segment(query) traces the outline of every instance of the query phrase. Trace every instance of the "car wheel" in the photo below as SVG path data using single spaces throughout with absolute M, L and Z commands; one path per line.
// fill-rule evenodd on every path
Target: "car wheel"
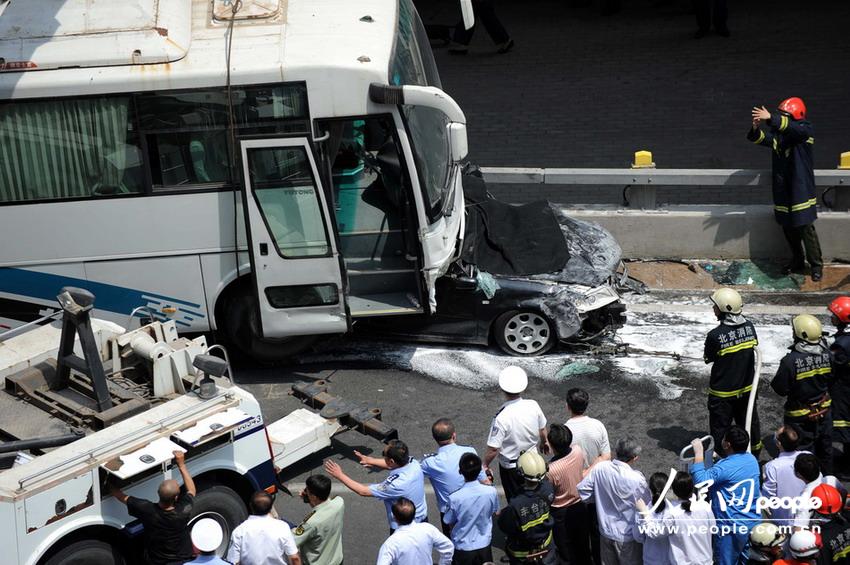
M 248 518 L 248 512 L 244 502 L 236 492 L 226 486 L 216 485 L 197 494 L 193 507 L 193 516 L 189 523 L 189 531 L 193 524 L 202 519 L 207 518 L 213 519 L 221 526 L 223 533 L 222 543 L 216 551 L 216 556 L 223 557 L 226 553 L 230 540 L 231 534 L 236 527 Z
M 256 306 L 256 299 L 251 292 L 245 292 L 229 300 L 225 312 L 225 323 L 224 332 L 228 342 L 247 358 L 263 362 L 275 362 L 282 361 L 310 347 L 316 341 L 316 336 L 311 335 L 272 339 L 263 337 L 260 330 L 260 321 Z
M 71 544 L 62 549 L 45 561 L 43 565 L 124 565 L 126 561 L 119 551 L 107 542 L 96 540 L 83 540 Z
M 498 317 L 494 324 L 494 336 L 497 343 L 504 352 L 513 356 L 532 356 L 544 354 L 554 346 L 556 339 L 551 323 L 543 316 L 536 312 L 527 310 L 505 312 Z

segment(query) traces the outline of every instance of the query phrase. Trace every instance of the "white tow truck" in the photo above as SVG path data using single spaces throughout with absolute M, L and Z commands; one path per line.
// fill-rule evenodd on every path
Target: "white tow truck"
M 84 289 L 64 288 L 59 296 L 61 321 L 17 330 L 14 336 L 0 336 L 0 435 L 0 542 L 4 564 L 49 565 L 113 565 L 138 562 L 142 525 L 127 514 L 127 508 L 108 494 L 107 480 L 134 496 L 155 500 L 157 486 L 166 478 L 180 478 L 172 464 L 173 450 L 185 451 L 187 465 L 198 487 L 193 520 L 209 516 L 221 524 L 226 532 L 219 554 L 226 550 L 231 530 L 247 517 L 246 500 L 255 490 L 278 491 L 277 470 L 329 445 L 331 436 L 352 427 L 386 441 L 396 433 L 380 421 L 380 410 L 351 406 L 327 393 L 323 382 L 294 384 L 293 393 L 315 405 L 327 405 L 321 415 L 302 407 L 274 423 L 265 423 L 258 401 L 249 392 L 232 383 L 227 362 L 208 354 L 205 338 L 178 337 L 174 322 L 152 322 L 133 330 L 90 317 L 95 297 Z

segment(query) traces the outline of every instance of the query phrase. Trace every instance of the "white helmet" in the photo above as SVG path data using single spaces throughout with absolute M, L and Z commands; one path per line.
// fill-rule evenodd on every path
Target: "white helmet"
M 540 482 L 546 476 L 547 470 L 547 463 L 543 458 L 536 450 L 532 449 L 524 452 L 520 455 L 517 461 L 517 469 L 519 473 L 526 481 L 533 482 Z
M 751 546 L 757 549 L 768 549 L 780 546 L 784 544 L 786 537 L 777 525 L 771 522 L 762 522 L 755 526 L 750 533 L 750 540 Z
M 812 557 L 817 556 L 819 552 L 816 535 L 812 532 L 808 530 L 801 530 L 794 533 L 791 537 L 789 543 L 789 549 L 792 556 L 796 559 Z
M 191 540 L 194 546 L 201 552 L 212 552 L 219 548 L 223 540 L 223 533 L 221 525 L 215 520 L 210 518 L 203 518 L 194 524 L 191 531 Z
M 517 394 L 521 393 L 527 388 L 528 380 L 526 372 L 522 368 L 515 366 L 508 366 L 500 371 L 499 376 L 499 385 L 502 390 L 509 394 Z
M 743 302 L 741 295 L 734 289 L 726 287 L 722 287 L 714 292 L 710 298 L 720 312 L 724 313 L 739 314 L 742 312 Z

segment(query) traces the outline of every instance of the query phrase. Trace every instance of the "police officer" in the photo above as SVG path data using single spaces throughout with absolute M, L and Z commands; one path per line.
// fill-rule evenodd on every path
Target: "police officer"
M 542 451 L 546 452 L 546 419 L 537 402 L 533 400 L 521 398 L 521 394 L 527 387 L 528 381 L 526 372 L 520 367 L 508 366 L 499 373 L 499 385 L 504 394 L 506 401 L 499 410 L 492 423 L 487 442 L 487 449 L 483 459 L 484 469 L 486 473 L 492 461 L 498 456 L 500 476 L 506 499 L 511 500 L 522 488 L 523 481 L 516 469 L 516 460 L 522 452 L 537 449 L 538 442 Z
M 833 379 L 830 389 L 830 394 L 832 398 L 833 439 L 843 444 L 842 458 L 845 465 L 850 462 L 850 333 L 848 333 L 846 324 L 836 324 L 838 330 L 830 347 L 833 375 Z M 832 305 L 829 305 L 834 317 L 837 317 Z M 842 313 L 850 316 L 850 309 Z
M 811 268 L 812 281 L 821 281 L 823 264 L 820 246 L 814 223 L 817 217 L 817 203 L 814 178 L 812 149 L 814 142 L 812 126 L 806 119 L 806 108 L 802 99 L 794 97 L 785 100 L 779 104 L 778 113 L 772 114 L 764 107 L 752 109 L 752 126 L 747 137 L 752 142 L 772 149 L 772 176 L 775 219 L 782 227 L 786 239 L 792 251 L 792 260 L 784 269 L 784 273 L 801 272 L 805 265 L 803 250 Z
M 553 565 L 557 561 L 553 540 L 554 519 L 550 516 L 550 506 L 554 499 L 554 490 L 551 483 L 546 479 L 547 467 L 546 462 L 540 454 L 533 450 L 522 453 L 517 462 L 517 469 L 524 482 L 520 491 L 508 501 L 508 505 L 499 512 L 498 525 L 506 537 L 505 550 L 512 565 L 532 563 L 546 565 Z
M 755 348 L 758 344 L 755 328 L 742 314 L 743 304 L 740 294 L 732 288 L 720 288 L 711 295 L 715 315 L 720 322 L 718 326 L 710 331 L 706 339 L 704 349 L 704 359 L 706 363 L 713 363 L 709 386 L 708 408 L 710 433 L 714 437 L 715 445 L 720 446 L 727 431 L 733 422 L 746 429 L 746 413 L 755 375 Z M 751 432 L 752 451 L 757 452 L 762 446 L 758 414 L 755 408 L 752 415 Z
M 384 502 L 391 533 L 399 527 L 393 515 L 392 510 L 393 502 L 401 498 L 410 499 L 415 505 L 415 522 L 422 522 L 427 520 L 427 507 L 424 490 L 424 477 L 419 462 L 409 456 L 408 446 L 400 440 L 390 440 L 383 450 L 384 463 L 383 467 L 389 469 L 390 473 L 383 482 L 369 485 L 358 482 L 347 475 L 335 461 L 325 460 L 324 467 L 326 472 L 341 482 L 352 491 L 361 496 L 378 498 Z
M 786 397 L 784 422 L 798 425 L 800 432 L 800 450 L 814 451 L 820 461 L 824 474 L 832 471 L 832 432 L 833 428 L 831 408 L 832 402 L 828 391 L 832 380 L 831 358 L 828 350 L 822 340 L 822 328 L 820 323 L 814 316 L 803 314 L 795 317 L 792 322 L 794 344 L 789 348 L 790 352 L 783 357 L 771 384 L 776 393 Z
M 499 499 L 494 486 L 482 484 L 479 479 L 482 465 L 480 457 L 473 453 L 464 453 L 459 462 L 459 470 L 466 482 L 458 490 L 449 496 L 447 511 L 445 515 L 445 522 L 451 524 L 451 537 L 455 547 L 453 565 L 483 565 L 493 561 L 491 548 L 492 534 L 492 520 L 499 508 Z

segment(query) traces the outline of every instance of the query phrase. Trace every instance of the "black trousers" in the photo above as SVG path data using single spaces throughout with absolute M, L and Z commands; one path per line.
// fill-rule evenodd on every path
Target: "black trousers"
M 452 525 L 446 524 L 444 520 L 445 513 L 440 512 L 441 529 L 443 534 L 447 537 L 451 538 Z
M 823 475 L 831 474 L 833 469 L 833 457 L 832 436 L 833 424 L 831 410 L 819 421 L 811 421 L 803 419 L 785 417 L 785 423 L 794 423 L 800 428 L 800 439 L 798 450 L 812 452 L 819 460 Z
M 721 447 L 723 438 L 733 422 L 742 428 L 746 428 L 746 416 L 749 392 L 739 397 L 721 398 L 710 395 L 708 399 L 709 423 L 710 434 L 714 439 L 716 452 L 722 454 Z M 751 445 L 754 452 L 762 447 L 757 404 L 754 408 L 751 426 Z
M 493 0 L 472 0 L 475 23 L 469 30 L 464 29 L 463 21 L 459 22 L 455 28 L 454 37 L 454 42 L 464 45 L 469 45 L 475 30 L 480 22 L 481 23 L 495 44 L 500 45 L 508 41 L 510 37 L 508 33 L 496 15 Z
M 598 518 L 595 504 L 586 504 L 588 521 L 592 561 L 594 565 L 601 565 L 601 545 Z
M 719 31 L 727 29 L 728 8 L 726 0 L 694 0 L 694 5 L 698 27 L 702 31 L 709 32 L 713 19 L 714 28 Z
M 488 545 L 487 547 L 474 550 L 463 550 L 455 549 L 452 561 L 452 565 L 484 565 L 485 563 L 492 562 L 493 560 L 491 547 Z
M 805 226 L 795 227 L 783 227 L 783 232 L 791 250 L 793 263 L 800 266 L 804 264 L 807 259 L 812 269 L 822 269 L 823 265 L 822 254 L 817 233 L 813 223 Z
M 554 521 L 554 539 L 561 565 L 566 563 L 573 565 L 591 564 L 589 520 L 586 504 L 580 502 L 570 506 L 560 507 L 552 507 L 550 511 Z
M 514 497 L 521 492 L 524 484 L 524 480 L 520 475 L 516 468 L 506 468 L 499 465 L 499 471 L 500 481 L 501 481 L 506 499 L 509 501 Z

